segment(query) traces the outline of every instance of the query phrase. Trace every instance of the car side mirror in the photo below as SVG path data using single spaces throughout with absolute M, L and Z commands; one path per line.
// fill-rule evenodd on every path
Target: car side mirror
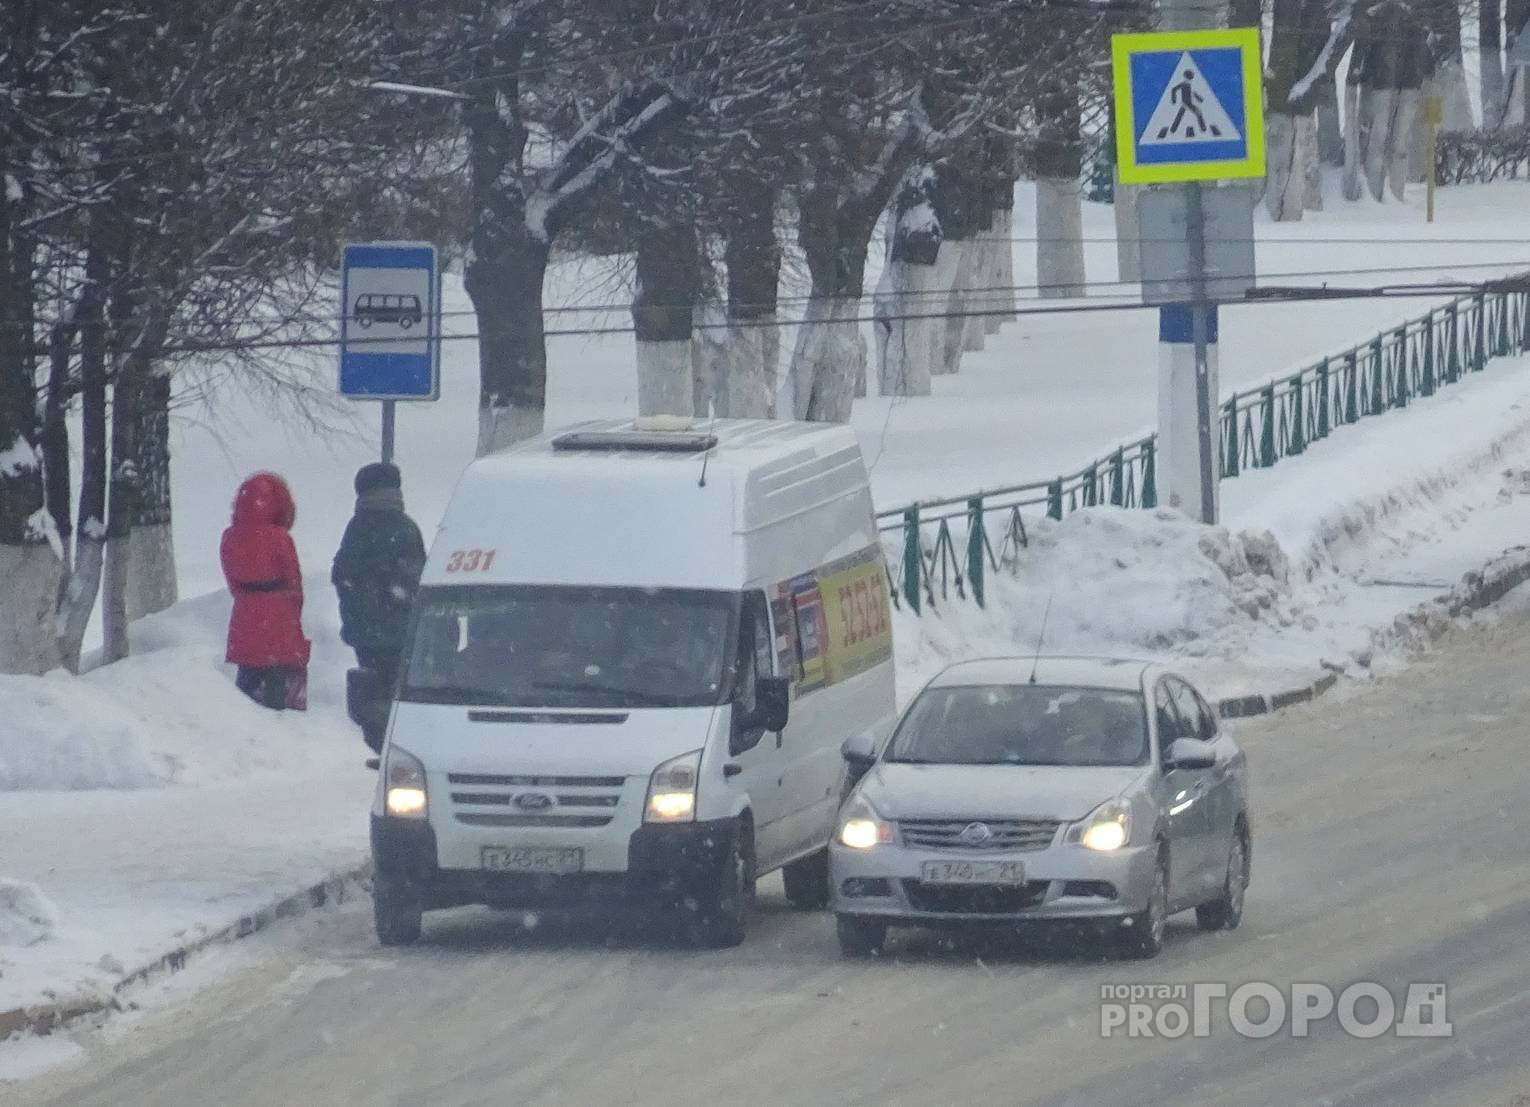
M 759 677 L 756 682 L 755 691 L 756 703 L 749 719 L 750 724 L 769 732 L 779 733 L 787 727 L 790 714 L 790 680 L 784 677 Z
M 858 779 L 874 766 L 877 754 L 875 737 L 868 733 L 858 733 L 846 739 L 841 746 L 841 754 L 848 767 L 853 779 Z
M 1216 763 L 1216 751 L 1212 744 L 1198 739 L 1181 738 L 1174 741 L 1169 747 L 1164 757 L 1165 769 L 1196 770 L 1212 769 Z

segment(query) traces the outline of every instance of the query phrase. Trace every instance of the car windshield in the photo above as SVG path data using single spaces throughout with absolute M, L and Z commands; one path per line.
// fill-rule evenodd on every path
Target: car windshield
M 584 707 L 617 708 L 701 706 L 722 703 L 727 696 L 729 649 L 737 599 L 732 593 L 694 590 L 530 586 L 432 587 L 421 591 L 401 699 L 412 702 L 532 707 Z
M 1143 699 L 1136 691 L 1024 684 L 938 687 L 926 690 L 908 710 L 889 747 L 887 761 L 915 763 L 1051 766 L 1133 766 L 1147 763 L 1148 741 Z

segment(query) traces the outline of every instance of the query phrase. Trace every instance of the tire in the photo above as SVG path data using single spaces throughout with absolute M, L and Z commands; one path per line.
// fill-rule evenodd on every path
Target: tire
M 859 959 L 880 956 L 884 948 L 888 929 L 884 921 L 871 917 L 846 914 L 836 914 L 836 928 L 838 941 L 842 955 L 847 958 Z
M 1168 909 L 1169 858 L 1166 850 L 1161 849 L 1156 863 L 1154 881 L 1147 906 L 1141 911 L 1129 917 L 1116 934 L 1117 953 L 1124 958 L 1146 960 L 1156 957 L 1163 949 Z
M 711 887 L 704 889 L 687 908 L 686 930 L 689 943 L 696 948 L 709 949 L 731 948 L 740 945 L 746 936 L 749 916 L 752 912 L 755 886 L 752 836 L 747 824 L 741 824 L 712 879 Z
M 423 904 L 419 893 L 390 878 L 379 876 L 374 879 L 373 892 L 375 930 L 380 944 L 385 947 L 398 947 L 411 945 L 419 939 L 422 930 Z
M 1234 832 L 1222 894 L 1216 899 L 1195 909 L 1199 928 L 1204 931 L 1229 930 L 1236 929 L 1241 922 L 1250 869 L 1250 845 L 1247 831 L 1240 825 Z
M 399 321 L 400 328 L 407 330 L 412 327 L 414 320 L 409 316 L 402 316 Z
M 830 900 L 830 884 L 828 850 L 824 848 L 808 856 L 786 865 L 782 871 L 786 897 L 794 908 L 804 911 L 824 910 Z

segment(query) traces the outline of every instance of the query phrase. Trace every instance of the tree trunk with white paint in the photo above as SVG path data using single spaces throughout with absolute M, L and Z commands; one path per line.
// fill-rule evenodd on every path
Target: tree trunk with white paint
M 1039 126 L 1035 157 L 1038 177 L 1036 184 L 1037 263 L 1038 296 L 1064 299 L 1084 295 L 1086 275 L 1082 238 L 1082 148 L 1078 96 L 1072 88 L 1040 97 L 1037 106 Z
M 1018 301 L 1015 285 L 1014 252 L 1015 247 L 1014 198 L 1015 181 L 1007 177 L 994 191 L 995 213 L 995 246 L 994 263 L 989 282 L 994 291 L 992 297 L 995 313 L 985 318 L 985 330 L 990 334 L 998 333 L 1006 322 L 1015 320 Z
M 1299 156 L 1297 119 L 1289 114 L 1271 112 L 1266 119 L 1267 171 L 1264 198 L 1266 209 L 1273 221 L 1298 221 L 1302 218 L 1305 175 Z
M 891 248 L 885 278 L 878 295 L 879 326 L 883 326 L 887 344 L 878 368 L 880 394 L 904 396 L 929 395 L 931 378 L 943 369 L 947 322 L 940 314 L 949 300 L 951 275 L 961 260 L 955 250 L 945 249 L 945 234 L 942 219 L 942 170 L 935 165 L 921 164 L 909 170 L 895 200 Z
M 1082 200 L 1078 179 L 1060 178 L 1039 178 L 1036 184 L 1037 263 L 1037 294 L 1043 298 L 1070 298 L 1085 295 L 1086 276 L 1082 239 Z
M 1302 201 L 1303 205 L 1307 210 L 1320 211 L 1324 209 L 1324 181 L 1317 120 L 1313 114 L 1297 118 L 1296 144 L 1304 175 Z
M 696 415 L 691 354 L 695 304 L 699 283 L 700 254 L 694 226 L 686 222 L 646 226 L 639 232 L 636 262 L 636 290 L 632 310 L 635 327 L 639 415 Z
M 774 415 L 775 376 L 774 353 L 766 338 L 776 318 L 781 252 L 775 236 L 776 191 L 771 185 L 742 182 L 734 189 L 734 211 L 730 219 L 725 252 L 728 288 L 727 318 L 735 326 L 729 331 L 731 351 L 723 363 L 728 379 L 718 381 L 718 395 L 723 397 L 727 413 L 733 418 L 765 418 Z
M 1377 88 L 1366 91 L 1362 108 L 1362 117 L 1370 122 L 1364 133 L 1364 173 L 1368 189 L 1373 199 L 1380 201 L 1384 199 L 1387 181 L 1394 152 L 1394 125 L 1398 112 L 1399 90 L 1392 88 Z M 1407 147 L 1404 142 L 1398 152 L 1406 166 Z
M 501 229 L 476 233 L 474 249 L 465 267 L 464 287 L 473 303 L 479 336 L 480 388 L 478 453 L 480 457 L 542 433 L 545 421 L 546 359 L 542 304 L 549 245 L 511 224 Z
M 1400 201 L 1405 198 L 1409 175 L 1411 151 L 1406 138 L 1412 134 L 1415 119 L 1421 112 L 1423 92 L 1419 89 L 1401 89 L 1395 99 L 1396 109 L 1393 125 L 1391 148 L 1391 160 L 1387 176 L 1393 196 Z
M 1346 200 L 1358 201 L 1365 193 L 1364 154 L 1365 147 L 1364 138 L 1369 125 L 1365 118 L 1366 94 L 1359 84 L 1346 84 L 1345 100 L 1346 104 L 1344 139 L 1343 195 Z

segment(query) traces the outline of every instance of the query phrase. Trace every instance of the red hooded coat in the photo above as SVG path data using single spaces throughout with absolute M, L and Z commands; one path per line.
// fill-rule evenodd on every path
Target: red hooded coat
M 309 661 L 310 643 L 303 635 L 301 621 L 303 599 L 300 566 L 289 531 L 295 519 L 295 506 L 289 488 L 279 476 L 260 472 L 245 481 L 235 497 L 232 525 L 223 532 L 220 551 L 222 567 L 234 601 L 227 642 L 226 661 L 242 666 L 304 668 Z

